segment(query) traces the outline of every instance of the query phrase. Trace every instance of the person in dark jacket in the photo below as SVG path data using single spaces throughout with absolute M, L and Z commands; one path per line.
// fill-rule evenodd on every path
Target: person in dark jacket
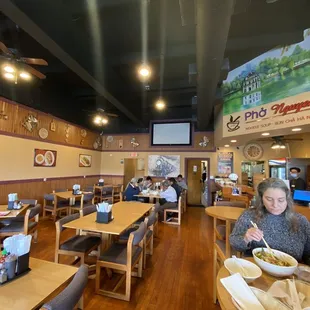
M 177 198 L 178 200 L 181 194 L 182 190 L 182 189 L 177 183 L 176 179 L 172 177 L 170 178 L 168 179 L 170 180 L 168 180 L 170 184 L 170 186 L 174 188 L 177 194 Z
M 137 185 L 137 179 L 133 178 L 132 178 L 130 182 L 128 184 L 126 188 L 124 194 L 126 202 L 127 201 L 135 201 L 137 200 L 137 196 L 134 195 L 138 195 L 140 192 L 139 187 Z
M 301 169 L 297 167 L 294 167 L 290 168 L 290 177 L 291 175 L 292 179 L 290 179 L 290 187 L 292 194 L 294 191 L 295 190 L 305 190 L 306 188 L 306 183 L 303 179 L 299 177 L 301 170 Z

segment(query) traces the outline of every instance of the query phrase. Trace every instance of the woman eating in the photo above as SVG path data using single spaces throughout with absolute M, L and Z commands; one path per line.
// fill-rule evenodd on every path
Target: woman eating
M 230 236 L 230 244 L 236 251 L 247 252 L 259 247 L 266 247 L 262 240 L 263 236 L 271 248 L 284 252 L 292 256 L 298 261 L 310 265 L 310 224 L 304 216 L 294 211 L 292 199 L 288 187 L 281 179 L 271 178 L 265 180 L 258 185 L 257 190 L 257 194 L 256 207 L 245 211 L 239 218 Z M 251 221 L 257 224 L 258 229 L 252 226 Z

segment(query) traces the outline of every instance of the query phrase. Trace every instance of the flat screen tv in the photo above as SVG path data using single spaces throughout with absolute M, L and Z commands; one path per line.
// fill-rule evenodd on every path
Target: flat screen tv
M 192 135 L 191 122 L 187 121 L 182 122 L 169 122 L 165 123 L 161 122 L 156 123 L 156 122 L 152 123 L 152 127 L 151 143 L 152 146 L 173 146 L 171 145 L 180 146 L 191 145 L 192 141 Z

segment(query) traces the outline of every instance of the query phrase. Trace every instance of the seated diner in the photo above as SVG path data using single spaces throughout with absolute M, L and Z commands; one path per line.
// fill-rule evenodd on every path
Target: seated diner
M 256 207 L 245 211 L 237 221 L 233 230 L 230 236 L 230 242 L 233 249 L 240 252 L 251 253 L 252 250 L 259 247 L 266 247 L 262 239 L 264 238 L 271 248 L 284 252 L 292 256 L 298 261 L 310 265 L 310 224 L 306 217 L 294 211 L 293 202 L 288 187 L 282 180 L 274 178 L 270 178 L 263 181 L 258 185 L 257 190 Z M 257 224 L 257 228 L 253 227 L 252 222 Z
M 160 196 L 161 198 L 155 207 L 155 211 L 159 213 L 160 220 L 161 219 L 163 219 L 163 213 L 164 209 L 168 209 L 177 208 L 177 194 L 175 189 L 171 186 L 169 181 L 168 180 L 164 180 L 161 185 L 162 187 L 162 191 L 160 192 Z
M 126 201 L 132 201 L 137 200 L 137 197 L 134 195 L 138 195 L 140 191 L 139 187 L 137 185 L 137 180 L 136 178 L 132 178 L 130 182 L 128 184 L 124 192 L 124 196 Z

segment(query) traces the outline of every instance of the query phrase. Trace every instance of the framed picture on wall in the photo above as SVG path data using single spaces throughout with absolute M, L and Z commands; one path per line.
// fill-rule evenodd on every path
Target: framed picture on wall
M 92 156 L 90 155 L 80 154 L 79 157 L 79 167 L 91 167 L 92 160 Z
M 56 166 L 57 152 L 58 151 L 51 150 L 39 149 L 35 149 L 34 152 L 34 166 L 39 167 L 54 167 Z

